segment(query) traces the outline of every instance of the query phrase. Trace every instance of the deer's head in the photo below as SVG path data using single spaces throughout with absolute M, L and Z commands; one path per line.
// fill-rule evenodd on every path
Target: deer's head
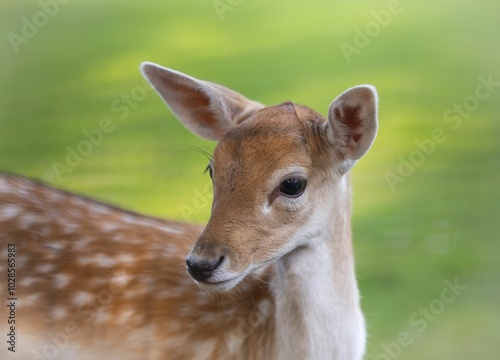
M 199 80 L 178 72 L 150 63 L 144 63 L 141 68 L 144 75 L 182 123 L 195 134 L 204 138 L 219 141 L 209 165 L 209 171 L 213 181 L 213 202 L 210 220 L 187 259 L 188 271 L 201 288 L 212 291 L 226 291 L 237 285 L 248 273 L 318 239 L 323 236 L 331 217 L 345 210 L 335 207 L 336 199 L 345 195 L 349 190 L 342 180 L 353 164 L 365 154 L 374 140 L 377 130 L 377 95 L 374 87 L 366 85 L 354 87 L 339 95 L 330 105 L 326 119 L 312 109 L 289 102 L 274 106 L 266 107 L 222 86 Z

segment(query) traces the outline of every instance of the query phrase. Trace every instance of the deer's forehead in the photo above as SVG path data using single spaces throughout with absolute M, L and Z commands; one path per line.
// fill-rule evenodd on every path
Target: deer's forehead
M 224 177 L 224 181 L 231 181 L 236 177 L 252 177 L 257 182 L 268 179 L 274 172 L 292 167 L 298 167 L 311 168 L 317 154 L 312 154 L 315 150 L 311 143 L 314 136 L 319 134 L 311 129 L 325 122 L 323 118 L 311 109 L 291 103 L 286 103 L 264 109 L 251 118 L 227 132 L 215 149 L 212 161 L 215 170 L 220 177 Z
M 287 166 L 294 165 L 307 167 L 310 166 L 311 160 L 308 148 L 302 135 L 298 132 L 289 131 L 285 133 L 281 132 L 276 132 L 271 129 L 268 132 L 254 133 L 249 136 L 223 139 L 218 145 L 214 151 L 213 162 L 216 171 L 227 171 L 231 170 L 232 173 L 240 173 L 250 172 L 254 175 L 273 172 L 273 171 Z

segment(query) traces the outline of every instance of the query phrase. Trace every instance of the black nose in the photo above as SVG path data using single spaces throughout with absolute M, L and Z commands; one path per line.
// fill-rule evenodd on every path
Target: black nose
M 209 278 L 213 273 L 216 268 L 221 264 L 224 259 L 224 255 L 217 258 L 199 261 L 194 261 L 186 258 L 186 262 L 188 269 L 189 274 L 197 281 L 203 281 Z

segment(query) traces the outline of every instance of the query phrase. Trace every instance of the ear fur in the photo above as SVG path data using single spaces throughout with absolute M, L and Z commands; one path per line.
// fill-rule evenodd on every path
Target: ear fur
M 180 121 L 193 133 L 203 138 L 211 140 L 220 140 L 231 127 L 245 120 L 257 111 L 264 107 L 262 104 L 249 100 L 238 93 L 222 86 L 205 81 L 199 80 L 174 70 L 166 68 L 150 62 L 143 62 L 140 68 L 143 75 L 148 81 Z
M 368 85 L 362 85 L 348 89 L 336 98 L 329 107 L 328 116 L 328 123 L 330 128 L 328 132 L 330 141 L 335 147 L 341 159 L 345 161 L 349 168 L 368 151 L 376 136 L 378 126 L 377 115 L 377 107 L 378 99 L 375 87 Z

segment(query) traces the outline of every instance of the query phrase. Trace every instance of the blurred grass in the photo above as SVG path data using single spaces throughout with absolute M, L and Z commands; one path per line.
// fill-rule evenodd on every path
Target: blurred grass
M 195 138 L 178 123 L 154 93 L 128 107 L 129 113 L 113 111 L 112 105 L 143 85 L 137 66 L 144 60 L 154 61 L 200 78 L 219 82 L 267 105 L 289 100 L 306 104 L 325 114 L 330 101 L 345 88 L 361 83 L 376 84 L 380 98 L 380 133 L 371 151 L 353 170 L 355 209 L 353 221 L 358 270 L 370 335 L 367 359 L 394 358 L 380 356 L 383 344 L 394 342 L 401 331 L 410 329 L 409 316 L 440 297 L 444 280 L 458 280 L 469 287 L 432 322 L 424 333 L 415 335 L 412 344 L 401 349 L 400 359 L 495 359 L 500 318 L 499 239 L 500 92 L 496 91 L 455 130 L 442 119 L 445 111 L 474 93 L 480 76 L 500 79 L 500 47 L 498 42 L 500 3 L 496 1 L 469 2 L 465 1 L 401 1 L 402 10 L 348 64 L 339 47 L 341 42 L 353 43 L 354 27 L 362 28 L 373 19 L 369 12 L 387 9 L 388 1 L 357 2 L 316 0 L 311 2 L 243 1 L 220 20 L 211 1 L 156 2 L 72 1 L 60 7 L 59 12 L 15 53 L 6 35 L 11 32 L 21 34 L 22 17 L 31 18 L 41 8 L 37 1 L 0 3 L 0 33 L 5 35 L 0 50 L 0 169 L 55 181 L 50 169 L 54 161 L 64 163 L 67 146 L 75 148 L 84 137 L 81 131 L 95 128 L 103 118 L 110 118 L 116 128 L 57 185 L 151 214 L 198 222 L 206 221 L 209 211 L 208 202 L 198 209 L 196 202 L 209 180 L 203 173 L 207 160 L 193 149 L 194 145 L 210 151 L 215 144 Z M 427 139 L 436 127 L 443 128 L 448 138 L 392 192 L 383 174 L 397 171 L 400 156 L 407 158 L 417 147 L 413 141 Z

